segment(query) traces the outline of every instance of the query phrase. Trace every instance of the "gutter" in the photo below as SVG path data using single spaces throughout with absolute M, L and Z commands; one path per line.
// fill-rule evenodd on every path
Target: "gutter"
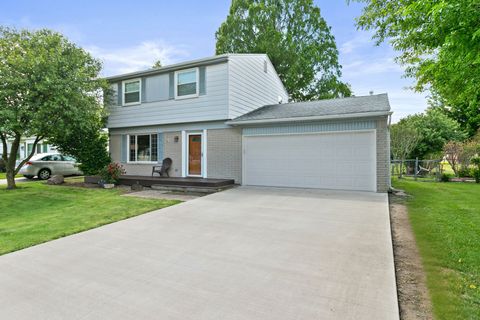
M 315 116 L 296 117 L 286 118 L 269 119 L 249 120 L 237 120 L 231 120 L 226 122 L 227 125 L 238 126 L 246 125 L 265 124 L 287 123 L 290 122 L 308 122 L 320 120 L 342 119 L 353 118 L 360 118 L 382 116 L 389 116 L 390 120 L 391 118 L 392 111 L 381 111 L 377 112 L 365 112 L 361 113 L 339 114 L 335 115 Z

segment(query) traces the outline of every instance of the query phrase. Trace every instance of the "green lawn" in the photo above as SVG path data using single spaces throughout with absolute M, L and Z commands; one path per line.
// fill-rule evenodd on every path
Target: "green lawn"
M 394 180 L 394 187 L 405 190 L 410 196 L 407 201 L 410 219 L 420 251 L 427 276 L 427 284 L 432 299 L 434 312 L 436 319 L 480 319 L 480 185 L 471 183 L 445 183 L 405 181 Z
M 18 183 L 19 189 L 15 190 L 6 190 L 4 186 L 0 186 L 0 255 L 54 239 L 82 231 L 175 204 L 179 202 L 174 200 L 164 200 L 144 199 L 120 196 L 121 190 L 88 189 L 77 187 L 51 186 L 47 185 L 43 182 Z
M 0 172 L 0 180 L 5 179 L 6 179 L 6 173 L 2 172 Z M 16 175 L 16 177 L 23 177 L 20 175 Z

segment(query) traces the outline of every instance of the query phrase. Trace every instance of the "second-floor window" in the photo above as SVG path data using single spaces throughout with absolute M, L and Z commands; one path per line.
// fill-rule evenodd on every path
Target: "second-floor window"
M 141 80 L 139 79 L 135 79 L 131 80 L 127 80 L 123 82 L 123 105 L 129 105 L 136 104 L 140 103 L 141 91 Z
M 184 70 L 180 71 L 177 71 L 175 75 L 175 97 L 178 99 L 185 98 L 194 97 L 198 96 L 198 90 L 199 92 L 198 83 L 199 83 L 198 78 L 198 67 L 193 69 Z

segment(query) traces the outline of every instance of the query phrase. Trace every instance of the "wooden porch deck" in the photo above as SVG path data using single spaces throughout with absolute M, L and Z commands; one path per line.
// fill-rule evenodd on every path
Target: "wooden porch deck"
M 135 184 L 139 184 L 146 187 L 150 187 L 153 185 L 176 186 L 183 187 L 214 187 L 212 188 L 229 186 L 234 184 L 234 179 L 215 179 L 207 178 L 185 177 L 165 177 L 153 176 L 155 177 L 148 176 L 128 175 L 124 175 L 120 177 L 119 184 L 126 185 L 130 186 Z M 85 183 L 98 183 L 101 177 L 95 176 L 85 176 Z

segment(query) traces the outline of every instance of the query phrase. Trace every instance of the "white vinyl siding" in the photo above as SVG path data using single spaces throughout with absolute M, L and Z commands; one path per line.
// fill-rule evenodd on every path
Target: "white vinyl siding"
M 127 108 L 114 107 L 110 109 L 110 113 L 108 123 L 108 128 L 115 128 L 145 126 L 192 122 L 223 120 L 228 119 L 228 72 L 227 63 L 206 66 L 206 95 L 202 95 L 194 99 L 170 100 L 146 102 L 138 105 Z M 146 92 L 147 99 L 151 96 L 149 92 Z M 149 80 L 148 76 L 146 82 L 148 87 Z
M 119 104 L 118 99 L 119 99 L 118 94 L 119 94 L 118 89 L 118 84 L 116 83 L 114 83 L 110 85 L 110 90 L 109 105 L 113 106 L 117 106 Z
M 286 187 L 315 188 L 368 191 L 376 191 L 376 146 L 375 129 L 366 131 L 317 133 L 301 134 L 248 136 L 243 139 L 244 155 L 244 176 L 243 183 L 247 185 Z
M 265 105 L 274 104 L 279 103 L 279 96 L 282 100 L 284 104 L 288 102 L 288 96 L 273 66 L 268 58 L 264 55 L 232 55 L 229 59 L 229 118 L 235 118 Z M 265 72 L 265 61 L 267 66 L 267 72 Z
M 169 99 L 169 73 L 154 76 L 146 77 L 145 80 L 145 95 L 146 101 L 144 102 L 164 101 Z

